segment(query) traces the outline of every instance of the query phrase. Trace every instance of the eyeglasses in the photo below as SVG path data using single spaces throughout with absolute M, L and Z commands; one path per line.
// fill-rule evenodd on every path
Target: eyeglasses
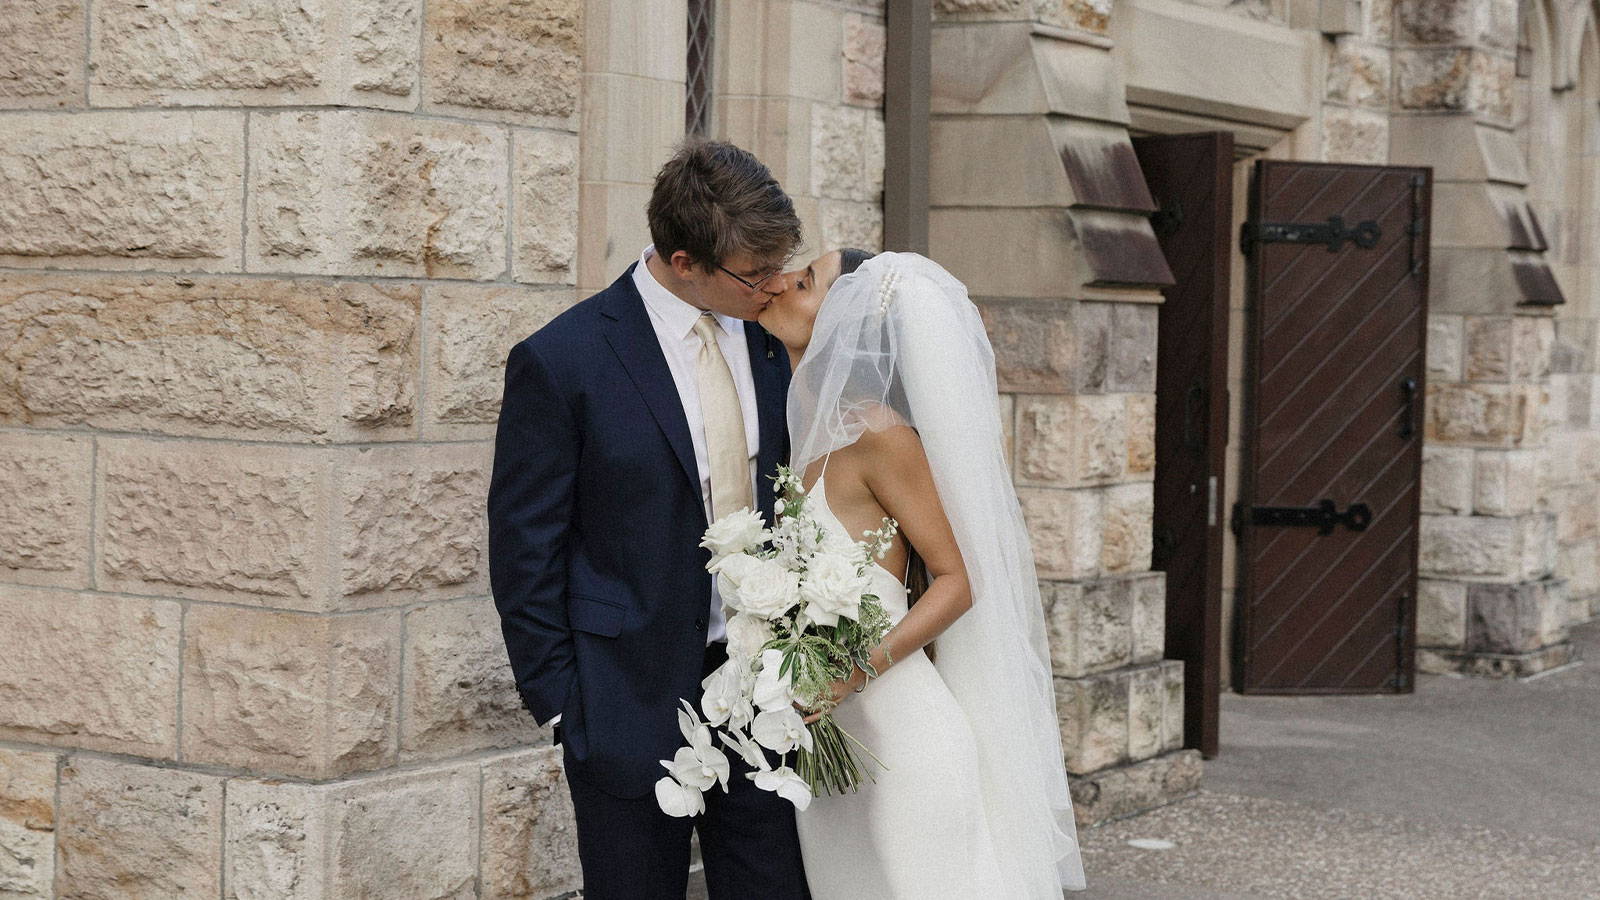
M 717 268 L 729 275 L 752 291 L 760 291 L 763 284 L 782 271 L 781 266 L 773 270 L 755 282 L 751 282 L 742 277 L 718 263 Z

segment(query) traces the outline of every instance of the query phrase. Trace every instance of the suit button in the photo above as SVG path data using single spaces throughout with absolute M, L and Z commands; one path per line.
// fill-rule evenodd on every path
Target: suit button
M 706 621 L 702 618 L 697 618 L 694 622 L 694 627 L 697 629 L 702 629 L 706 627 Z

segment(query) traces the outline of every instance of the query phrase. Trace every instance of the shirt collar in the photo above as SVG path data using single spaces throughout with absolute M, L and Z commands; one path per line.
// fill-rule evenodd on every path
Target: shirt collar
M 645 262 L 654 254 L 653 244 L 646 247 L 642 253 L 633 275 L 635 285 L 648 308 L 662 319 L 669 327 L 671 333 L 685 339 L 693 335 L 694 327 L 702 311 L 665 288 L 653 275 Z M 742 321 L 732 316 L 712 312 L 713 317 L 725 332 L 731 335 L 743 335 Z

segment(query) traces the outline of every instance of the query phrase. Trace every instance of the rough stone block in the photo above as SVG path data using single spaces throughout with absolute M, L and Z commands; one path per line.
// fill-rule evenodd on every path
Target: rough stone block
M 844 248 L 856 248 L 874 252 L 881 250 L 883 246 L 883 225 L 881 204 L 874 202 L 823 200 L 818 205 L 819 224 L 817 233 L 820 247 L 831 249 Z
M 883 187 L 884 132 L 881 117 L 871 110 L 817 103 L 811 107 L 811 193 L 819 198 L 865 202 L 877 202 Z
M 1466 639 L 1465 648 L 1474 651 L 1511 654 L 1527 652 L 1567 640 L 1566 615 L 1567 596 L 1563 584 L 1554 578 L 1514 584 L 1470 584 L 1467 591 Z
M 1441 2 L 1420 4 L 1398 3 L 1389 7 L 1399 15 L 1395 18 L 1398 29 L 1396 37 L 1403 42 L 1416 44 L 1469 43 L 1475 39 L 1478 4 L 1459 2 Z
M 1591 543 L 1600 533 L 1600 486 L 1593 483 L 1564 484 L 1549 497 L 1558 517 L 1557 524 L 1558 539 L 1564 547 L 1581 543 Z
M 578 141 L 576 136 L 520 130 L 514 134 L 512 203 L 513 207 L 513 266 L 515 278 L 522 282 L 572 284 L 576 279 L 576 259 L 578 208 Z
M 1426 406 L 1427 440 L 1454 444 L 1496 447 L 1521 445 L 1537 432 L 1535 421 L 1539 408 L 1539 388 L 1520 385 L 1496 384 L 1430 384 L 1426 388 Z
M 1472 70 L 1472 49 L 1447 47 L 1422 49 L 1401 49 L 1395 51 L 1396 88 L 1401 109 L 1466 110 L 1470 101 L 1470 85 Z
M 1507 451 L 1497 450 L 1475 450 L 1474 512 L 1481 515 L 1515 516 L 1533 511 L 1539 499 L 1538 482 L 1538 458 L 1544 451 L 1522 450 Z
M 1110 486 L 1105 490 L 1101 561 L 1102 568 L 1108 572 L 1143 572 L 1150 568 L 1152 549 L 1153 485 L 1150 481 Z
M 395 611 L 335 617 L 196 604 L 190 608 L 185 625 L 183 747 L 185 759 L 293 776 L 324 777 L 393 763 L 401 616 Z
M 1070 582 L 1046 583 L 1043 594 L 1048 637 L 1052 658 L 1052 669 L 1058 677 L 1079 678 L 1127 665 L 1131 657 L 1131 626 L 1133 611 L 1129 581 L 1121 577 L 1084 583 Z
M 83 112 L 70 116 L 25 112 L 9 116 L 0 134 L 0 265 L 17 267 L 122 269 L 237 270 L 240 264 L 244 115 L 226 112 Z
M 483 764 L 483 820 L 482 879 L 485 898 L 555 897 L 579 888 L 582 878 L 577 854 L 576 831 L 570 797 L 562 768 L 562 750 L 554 746 L 520 753 Z
M 56 841 L 56 817 L 55 804 L 58 756 L 54 754 L 19 750 L 0 749 L 0 895 L 9 898 L 52 898 Z
M 474 117 L 488 117 L 517 123 L 576 130 L 584 34 L 583 0 L 429 0 L 426 13 L 426 37 L 423 55 L 427 109 L 461 110 Z
M 1421 518 L 1419 564 L 1422 574 L 1438 577 L 1466 577 L 1510 581 L 1521 580 L 1530 573 L 1525 546 L 1532 530 L 1524 520 L 1537 517 L 1442 516 L 1425 514 Z
M 0 593 L 0 622 L 5 622 L 5 652 L 0 653 L 0 739 L 168 758 L 175 756 L 181 611 L 178 604 L 160 600 L 125 598 L 43 589 L 11 587 Z
M 504 365 L 509 349 L 574 303 L 574 291 L 452 283 L 428 285 L 426 295 L 429 343 L 426 355 L 427 398 L 423 437 L 492 438 L 502 398 Z
M 1201 788 L 1202 762 L 1199 750 L 1181 750 L 1129 765 L 1070 780 L 1076 821 L 1079 828 L 1133 815 L 1192 795 Z
M 1130 580 L 1132 615 L 1131 623 L 1132 641 L 1132 663 L 1139 664 L 1159 661 L 1165 652 L 1166 599 L 1166 574 L 1158 571 L 1133 576 Z
M 1104 483 L 1124 476 L 1128 457 L 1127 404 L 1124 395 L 1083 395 L 1072 397 L 1056 395 L 1023 395 L 1018 398 L 1018 476 L 1023 483 L 1064 486 Z
M 1390 119 L 1386 113 L 1364 108 L 1324 105 L 1322 109 L 1321 154 L 1324 161 L 1375 164 L 1389 163 Z
M 478 896 L 474 883 L 478 860 L 479 785 L 481 766 L 471 763 L 360 778 L 325 784 L 299 784 L 272 780 L 236 779 L 228 781 L 227 837 L 223 866 L 227 873 L 228 898 L 425 897 L 459 900 Z
M 9 582 L 64 587 L 88 587 L 90 516 L 90 495 L 93 445 L 91 439 L 76 436 L 15 433 L 0 434 L 0 497 L 8 498 L 0 507 L 0 577 Z
M 226 818 L 223 866 L 227 900 L 251 900 L 269 897 L 285 900 L 320 900 L 328 895 L 324 853 L 328 842 L 327 799 L 335 789 L 320 785 L 232 778 L 226 785 Z
M 94 4 L 90 97 L 96 105 L 354 104 L 412 108 L 416 100 L 418 30 L 420 21 L 418 0 L 359 0 L 342 6 L 324 1 L 289 4 L 280 0 L 249 0 L 218 8 L 168 0 L 153 2 L 112 0 Z
M 480 279 L 495 278 L 506 269 L 508 141 L 502 128 L 387 113 L 342 110 L 281 112 L 252 115 L 249 177 L 251 191 L 248 267 L 254 271 Z
M 1129 679 L 1129 759 L 1137 761 L 1150 758 L 1161 752 L 1163 742 L 1165 690 L 1163 670 L 1157 665 L 1132 669 Z
M 1108 32 L 1112 6 L 1111 0 L 1055 0 L 1055 2 L 1036 3 L 1037 14 L 1042 23 L 1076 31 L 1103 35 Z
M 1159 307 L 1153 304 L 1137 303 L 1113 303 L 1110 314 L 1112 328 L 1109 355 L 1108 376 L 1105 389 L 1109 391 L 1151 393 L 1155 392 L 1155 370 L 1157 346 L 1157 330 Z M 1083 304 L 1090 307 L 1098 304 Z
M 1387 47 L 1368 43 L 1364 40 L 1353 36 L 1341 36 L 1324 43 L 1327 58 L 1325 100 L 1375 108 L 1387 112 L 1391 77 L 1390 66 L 1391 50 Z
M 335 545 L 338 553 L 339 590 L 346 606 L 364 607 L 487 594 L 487 524 L 484 506 L 493 447 L 485 442 L 419 447 L 363 448 L 348 455 L 336 477 Z
M 1128 761 L 1131 670 L 1125 669 L 1076 679 L 1055 678 L 1055 687 L 1066 769 L 1071 774 L 1083 775 Z
M 1163 693 L 1162 752 L 1179 750 L 1184 745 L 1185 701 L 1184 676 L 1185 664 L 1180 660 L 1164 660 L 1159 663 Z
M 1018 490 L 1025 521 L 1029 529 L 1039 578 L 1085 578 L 1098 574 L 1101 561 L 1102 532 L 1101 491 L 1025 487 Z
M 479 847 L 479 765 L 470 764 L 443 769 L 404 773 L 359 780 L 339 788 L 329 800 L 329 896 L 427 897 L 442 900 L 467 900 L 475 897 Z
M 1513 318 L 1509 316 L 1466 316 L 1465 321 L 1466 348 L 1465 367 L 1465 377 L 1472 381 L 1509 381 L 1511 376 L 1513 349 Z
M 999 389 L 1006 392 L 1063 394 L 1072 392 L 1077 383 L 1080 332 L 1076 329 L 1071 305 L 1060 301 L 1024 300 L 1020 301 L 985 301 L 978 304 L 995 354 Z
M 486 749 L 549 741 L 546 729 L 539 728 L 523 707 L 508 663 L 495 608 L 487 598 L 429 605 L 406 613 L 402 701 L 406 712 L 399 743 L 402 761 L 443 757 Z
M 1465 622 L 1468 586 L 1467 582 L 1418 579 L 1417 645 L 1440 647 L 1462 647 L 1466 639 Z
M 1425 445 L 1423 451 L 1421 508 L 1424 512 L 1455 515 L 1470 514 L 1473 506 L 1474 476 L 1474 450 L 1468 448 L 1429 446 Z
M 55 1 L 9 5 L 7 9 L 7 26 L 0 34 L 0 59 L 8 60 L 5 70 L 0 73 L 0 109 L 78 107 L 83 105 L 84 3 Z
M 1462 366 L 1464 317 L 1456 315 L 1429 315 L 1427 338 L 1427 379 L 1448 382 L 1459 381 L 1462 377 Z
M 214 897 L 220 895 L 220 866 L 223 817 L 223 778 L 179 769 L 156 767 L 76 756 L 60 772 L 58 841 L 60 860 L 57 888 L 61 897 Z
M 1512 120 L 1516 104 L 1516 74 L 1515 53 L 1498 53 L 1479 49 L 1473 52 L 1471 62 L 1470 102 L 1472 109 L 1496 121 L 1508 123 Z
M 1153 478 L 1156 458 L 1155 440 L 1156 396 L 1152 393 L 1125 394 L 1126 410 L 1127 454 L 1125 471 L 1130 475 L 1143 475 Z
M 328 499 L 326 464 L 304 452 L 278 448 L 186 444 L 181 442 L 100 438 L 97 474 L 97 585 L 105 589 L 306 609 L 327 609 L 327 564 L 324 557 Z
M 207 277 L 119 276 L 17 273 L 0 277 L 0 317 L 28 318 L 39 324 L 0 349 L 0 421 L 33 425 L 89 425 L 98 428 L 199 436 L 298 441 L 373 440 L 415 437 L 421 288 L 413 285 Z
M 859 16 L 847 16 L 844 23 L 842 80 L 844 99 L 847 103 L 876 107 L 883 102 L 886 35 L 885 25 Z

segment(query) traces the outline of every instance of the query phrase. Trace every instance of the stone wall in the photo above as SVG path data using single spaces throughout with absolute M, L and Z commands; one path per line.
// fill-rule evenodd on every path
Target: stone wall
M 648 242 L 643 213 L 651 179 L 683 132 L 685 4 L 680 0 L 568 0 L 251 3 L 217 6 L 110 1 L 25 4 L 0 44 L 0 418 L 0 596 L 0 614 L 11 628 L 0 662 L 0 895 L 552 897 L 580 887 L 559 751 L 519 705 L 487 585 L 483 509 L 506 350 L 590 290 L 607 285 Z M 715 130 L 759 152 L 798 201 L 811 249 L 881 245 L 883 2 L 717 4 Z
M 0 661 L 0 894 L 7 896 L 553 896 L 578 885 L 560 756 L 523 710 L 511 683 L 486 578 L 483 508 L 506 349 L 575 299 L 581 70 L 586 38 L 581 0 L 195 3 L 101 1 L 14 4 L 0 47 L 8 62 L 0 79 L 0 494 L 0 618 L 8 624 Z

